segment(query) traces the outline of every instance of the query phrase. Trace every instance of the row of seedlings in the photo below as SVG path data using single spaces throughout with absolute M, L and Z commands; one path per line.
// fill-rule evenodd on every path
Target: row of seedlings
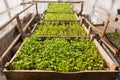
M 106 69 L 105 65 L 103 60 L 98 53 L 98 52 L 95 46 L 92 41 L 91 41 L 86 37 L 85 37 L 86 35 L 83 29 L 78 22 L 71 22 L 67 23 L 63 22 L 59 23 L 60 22 L 45 22 L 41 21 L 40 24 L 40 26 L 39 24 L 31 37 L 25 39 L 23 43 L 22 47 L 18 52 L 13 62 L 12 63 L 13 69 L 17 69 L 22 70 L 20 69 L 27 70 L 37 69 L 44 70 L 49 70 L 65 72 L 71 72 L 85 70 L 97 70 Z M 60 14 L 58 13 L 49 15 L 49 13 L 46 13 L 45 17 L 44 15 L 44 20 L 48 20 L 53 19 L 54 21 L 57 17 L 60 20 L 66 19 L 70 20 L 76 19 L 74 15 L 72 14 Z M 71 9 L 69 5 L 70 4 L 63 3 L 65 4 L 55 3 L 50 3 L 49 7 L 48 7 L 47 11 L 59 11 L 54 9 L 59 9 L 62 11 L 60 12 L 68 11 L 68 13 Z M 48 38 L 43 41 L 41 41 L 41 36 L 45 37 L 58 36 L 58 37 L 63 36 L 67 36 L 67 38 L 54 38 L 50 39 Z M 84 38 L 78 38 L 72 39 L 68 36 L 72 36 L 74 37 L 79 36 Z M 53 15 L 57 15 L 58 16 L 53 16 Z M 67 10 L 66 9 L 67 6 Z
M 86 37 L 86 34 L 82 26 L 80 26 L 79 22 L 74 21 L 72 20 L 77 20 L 74 14 L 70 14 L 62 13 L 63 12 L 72 12 L 71 8 L 69 3 L 50 3 L 45 15 L 44 16 L 43 20 L 40 21 L 40 23 L 36 28 L 32 36 L 25 39 L 23 43 L 21 48 L 18 51 L 14 57 L 11 61 L 11 65 L 13 70 L 47 70 L 61 72 L 75 72 L 89 70 L 106 70 L 108 69 L 104 61 L 99 54 L 96 48 L 96 47 L 92 41 Z M 54 13 L 53 11 L 55 11 L 55 15 Z M 52 14 L 50 13 L 48 12 L 52 12 Z

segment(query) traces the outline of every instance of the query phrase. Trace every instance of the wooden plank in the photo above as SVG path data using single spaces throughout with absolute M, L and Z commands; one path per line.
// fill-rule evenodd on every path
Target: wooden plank
M 79 20 L 43 20 L 41 21 L 48 22 L 79 22 Z
M 81 15 L 80 17 L 80 25 L 82 25 L 83 21 L 83 17 Z
M 90 36 L 91 30 L 91 26 L 89 26 L 88 29 L 87 36 Z
M 84 25 L 86 24 L 82 24 L 83 27 L 86 33 L 88 32 L 88 30 L 86 26 Z
M 45 13 L 49 13 L 56 14 L 58 13 L 63 14 L 74 14 L 74 12 L 51 12 L 45 11 Z
M 74 14 L 77 19 L 78 21 L 79 19 L 79 18 L 75 12 Z
M 81 10 L 79 15 L 82 16 L 83 8 L 84 2 L 82 2 L 81 5 Z
M 17 28 L 19 32 L 21 35 L 21 36 L 23 40 L 26 36 L 24 32 L 23 31 L 23 27 L 21 22 L 19 16 L 16 16 L 17 22 Z
M 84 0 L 78 1 L 43 1 L 35 0 L 32 2 L 43 3 L 48 3 L 52 2 L 61 3 L 80 3 L 84 2 Z
M 118 54 L 119 50 L 110 43 L 107 38 L 103 37 L 105 38 L 101 38 L 101 40 L 109 49 L 110 47 L 110 49 L 114 54 Z
M 41 36 L 38 38 L 86 38 L 86 36 Z
M 93 41 L 98 49 L 98 50 L 102 57 L 105 61 L 107 65 L 110 69 L 110 70 L 114 70 L 119 68 L 119 64 L 117 63 L 115 63 L 117 62 L 113 60 L 106 52 L 102 47 L 99 42 L 95 39 L 93 40 L 95 41 Z
M 107 71 L 103 70 L 99 71 L 100 70 L 96 71 L 92 70 L 94 71 L 88 71 L 72 72 L 56 72 L 50 71 L 30 70 L 6 70 L 8 71 L 4 71 L 5 76 L 6 74 L 7 80 L 115 80 L 118 75 L 119 72 L 117 71 Z
M 35 4 L 36 6 L 36 13 L 38 17 L 39 15 L 38 10 L 38 6 L 36 2 Z
M 11 44 L 6 50 L 0 57 L 0 62 L 1 64 L 3 60 L 9 53 L 15 45 L 19 39 L 21 35 L 20 33 L 14 40 Z
M 107 28 L 109 24 L 109 20 L 107 19 L 105 23 L 103 28 L 104 28 L 102 32 L 101 38 L 102 37 L 103 38 L 106 32 Z

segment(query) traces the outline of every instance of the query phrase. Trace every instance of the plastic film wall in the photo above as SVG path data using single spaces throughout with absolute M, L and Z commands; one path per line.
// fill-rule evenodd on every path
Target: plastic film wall
M 103 14 L 103 15 L 111 17 L 113 19 L 114 19 L 117 13 L 117 9 L 120 9 L 120 5 L 118 4 L 120 4 L 120 0 L 84 0 L 83 14 L 87 15 L 90 21 L 94 24 L 99 24 L 103 23 L 103 20 L 104 22 L 106 18 L 99 17 L 101 16 L 99 15 L 95 12 L 96 10 Z

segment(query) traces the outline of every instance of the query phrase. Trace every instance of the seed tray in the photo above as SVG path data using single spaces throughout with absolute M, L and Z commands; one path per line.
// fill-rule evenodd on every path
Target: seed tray
M 118 49 L 120 50 L 120 33 L 118 32 L 114 32 L 110 33 L 106 33 L 106 36 L 107 38 L 113 45 L 114 46 Z

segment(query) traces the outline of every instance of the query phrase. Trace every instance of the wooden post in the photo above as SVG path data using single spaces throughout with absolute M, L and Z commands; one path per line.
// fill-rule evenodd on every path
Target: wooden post
M 82 25 L 83 17 L 80 17 L 80 25 Z
M 101 38 L 102 37 L 103 38 L 106 31 L 109 23 L 109 19 L 108 18 L 105 22 L 104 27 L 102 34 Z
M 35 3 L 36 7 L 36 12 L 38 17 L 38 7 L 37 3 Z
M 22 24 L 18 15 L 16 16 L 17 22 L 17 28 L 19 32 L 21 35 L 21 36 L 23 40 L 26 36 L 24 32 L 23 33 L 23 29 Z
M 36 11 L 37 17 L 36 16 L 37 20 L 36 18 L 38 24 L 39 20 L 39 18 L 38 7 L 37 3 L 35 3 L 36 7 Z
M 91 30 L 91 26 L 89 24 L 87 36 L 90 36 Z
M 82 16 L 83 8 L 83 3 L 85 2 L 81 2 L 81 10 L 79 15 Z

